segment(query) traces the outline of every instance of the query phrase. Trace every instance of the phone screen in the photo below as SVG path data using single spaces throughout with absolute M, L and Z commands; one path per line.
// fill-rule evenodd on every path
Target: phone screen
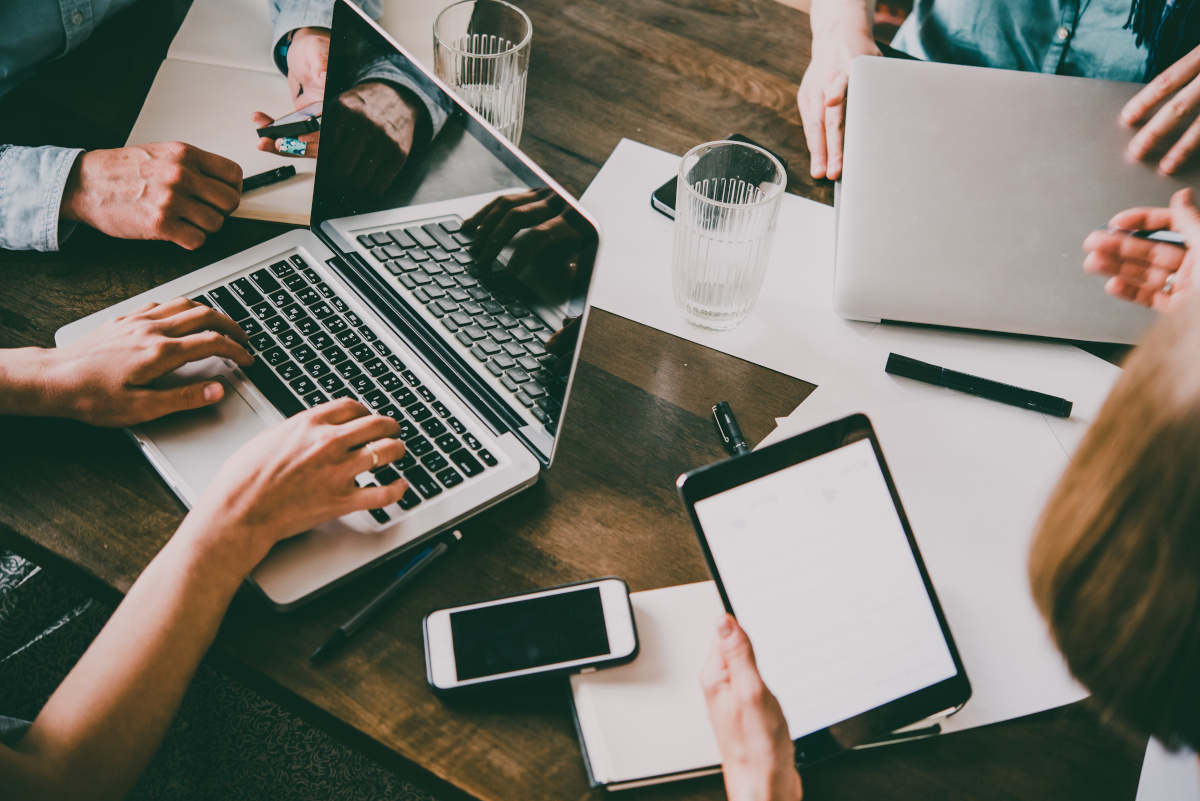
M 574 591 L 480 607 L 449 614 L 457 678 L 462 681 L 609 654 L 611 651 L 599 586 Z
M 304 122 L 308 120 L 321 117 L 323 108 L 323 102 L 319 101 L 306 107 L 288 114 L 275 120 L 272 124 L 272 128 L 300 122 Z

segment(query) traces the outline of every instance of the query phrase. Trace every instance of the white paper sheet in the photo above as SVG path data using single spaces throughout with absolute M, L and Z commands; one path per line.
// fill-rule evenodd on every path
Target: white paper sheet
M 942 725 L 949 732 L 1023 716 L 1079 700 L 1087 694 L 1068 673 L 1031 599 L 1027 577 L 1027 555 L 1032 534 L 1045 499 L 1120 372 L 1116 367 L 1069 345 L 880 325 L 845 363 L 762 443 L 772 442 L 858 411 L 870 416 L 974 689 L 966 708 Z M 882 369 L 891 351 L 932 363 L 1065 397 L 1074 403 L 1072 418 L 1062 420 L 886 374 Z
M 1150 739 L 1141 774 L 1136 801 L 1200 801 L 1200 764 L 1195 753 L 1185 752 L 1170 754 L 1156 739 Z
M 273 60 L 272 28 L 267 0 L 194 0 L 167 53 L 167 59 L 256 71 L 278 76 L 279 71 Z M 291 109 L 286 92 L 275 105 L 261 110 L 269 114 Z
M 621 141 L 581 199 L 583 204 L 602 224 L 603 242 L 591 301 L 596 306 L 626 318 L 811 383 L 821 384 L 875 325 L 844 320 L 832 310 L 834 215 L 831 207 L 791 195 L 785 195 L 767 274 L 759 301 L 747 319 L 732 331 L 714 332 L 686 324 L 674 305 L 671 288 L 672 221 L 650 208 L 650 193 L 677 172 L 679 157 L 626 139 Z

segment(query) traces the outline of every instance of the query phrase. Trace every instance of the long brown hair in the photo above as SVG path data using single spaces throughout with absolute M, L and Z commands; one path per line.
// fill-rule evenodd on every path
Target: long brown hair
M 1044 510 L 1029 560 L 1033 594 L 1072 673 L 1089 689 L 1106 718 L 1134 733 L 1154 735 L 1173 748 L 1185 745 L 1200 751 L 1200 303 L 1200 298 L 1158 323 L 1131 355 L 1125 369 Z

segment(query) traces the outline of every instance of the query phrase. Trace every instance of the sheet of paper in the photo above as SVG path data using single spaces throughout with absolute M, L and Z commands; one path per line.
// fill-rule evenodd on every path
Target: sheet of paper
M 1196 754 L 1186 751 L 1175 754 L 1170 753 L 1153 737 L 1149 742 L 1141 774 L 1136 801 L 1200 801 L 1200 765 Z
M 634 321 L 809 382 L 821 384 L 874 326 L 842 320 L 832 309 L 834 216 L 833 208 L 788 194 L 784 198 L 765 282 L 758 303 L 743 323 L 731 331 L 713 332 L 687 324 L 676 309 L 671 292 L 672 221 L 650 208 L 650 193 L 678 170 L 679 157 L 629 140 L 622 140 L 583 196 L 581 203 L 601 221 L 603 239 L 592 298 L 595 306 Z
M 290 164 L 297 168 L 297 175 L 282 182 L 246 193 L 233 216 L 303 225 L 309 224 L 316 159 L 289 158 L 259 151 L 255 147 L 257 139 L 250 116 L 253 111 L 269 110 L 288 103 L 287 80 L 281 75 L 167 59 L 161 66 L 128 140 L 129 144 L 171 141 L 182 141 L 237 162 L 247 176 Z
M 956 669 L 871 444 L 864 439 L 695 503 L 695 510 L 733 610 L 752 641 L 763 680 L 779 701 L 795 740 L 954 677 Z M 942 711 L 927 708 L 925 716 Z
M 718 766 L 721 759 L 700 685 L 700 676 L 715 637 L 717 619 L 724 610 L 714 581 L 697 583 L 630 594 L 640 645 L 639 657 L 631 664 L 570 678 L 580 726 L 596 781 L 607 784 Z
M 263 72 L 272 75 L 280 75 L 272 56 L 272 29 L 267 0 L 194 0 L 167 53 L 167 59 Z M 270 106 L 260 109 L 269 114 L 280 114 L 291 109 L 286 92 Z

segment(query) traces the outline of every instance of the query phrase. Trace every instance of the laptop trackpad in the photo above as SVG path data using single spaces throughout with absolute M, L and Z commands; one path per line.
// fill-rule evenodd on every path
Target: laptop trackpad
M 225 397 L 215 405 L 196 410 L 176 414 L 139 426 L 138 433 L 142 438 L 151 440 L 185 483 L 183 494 L 193 503 L 202 495 L 228 457 L 257 434 L 269 426 L 222 376 L 215 376 L 225 387 Z

